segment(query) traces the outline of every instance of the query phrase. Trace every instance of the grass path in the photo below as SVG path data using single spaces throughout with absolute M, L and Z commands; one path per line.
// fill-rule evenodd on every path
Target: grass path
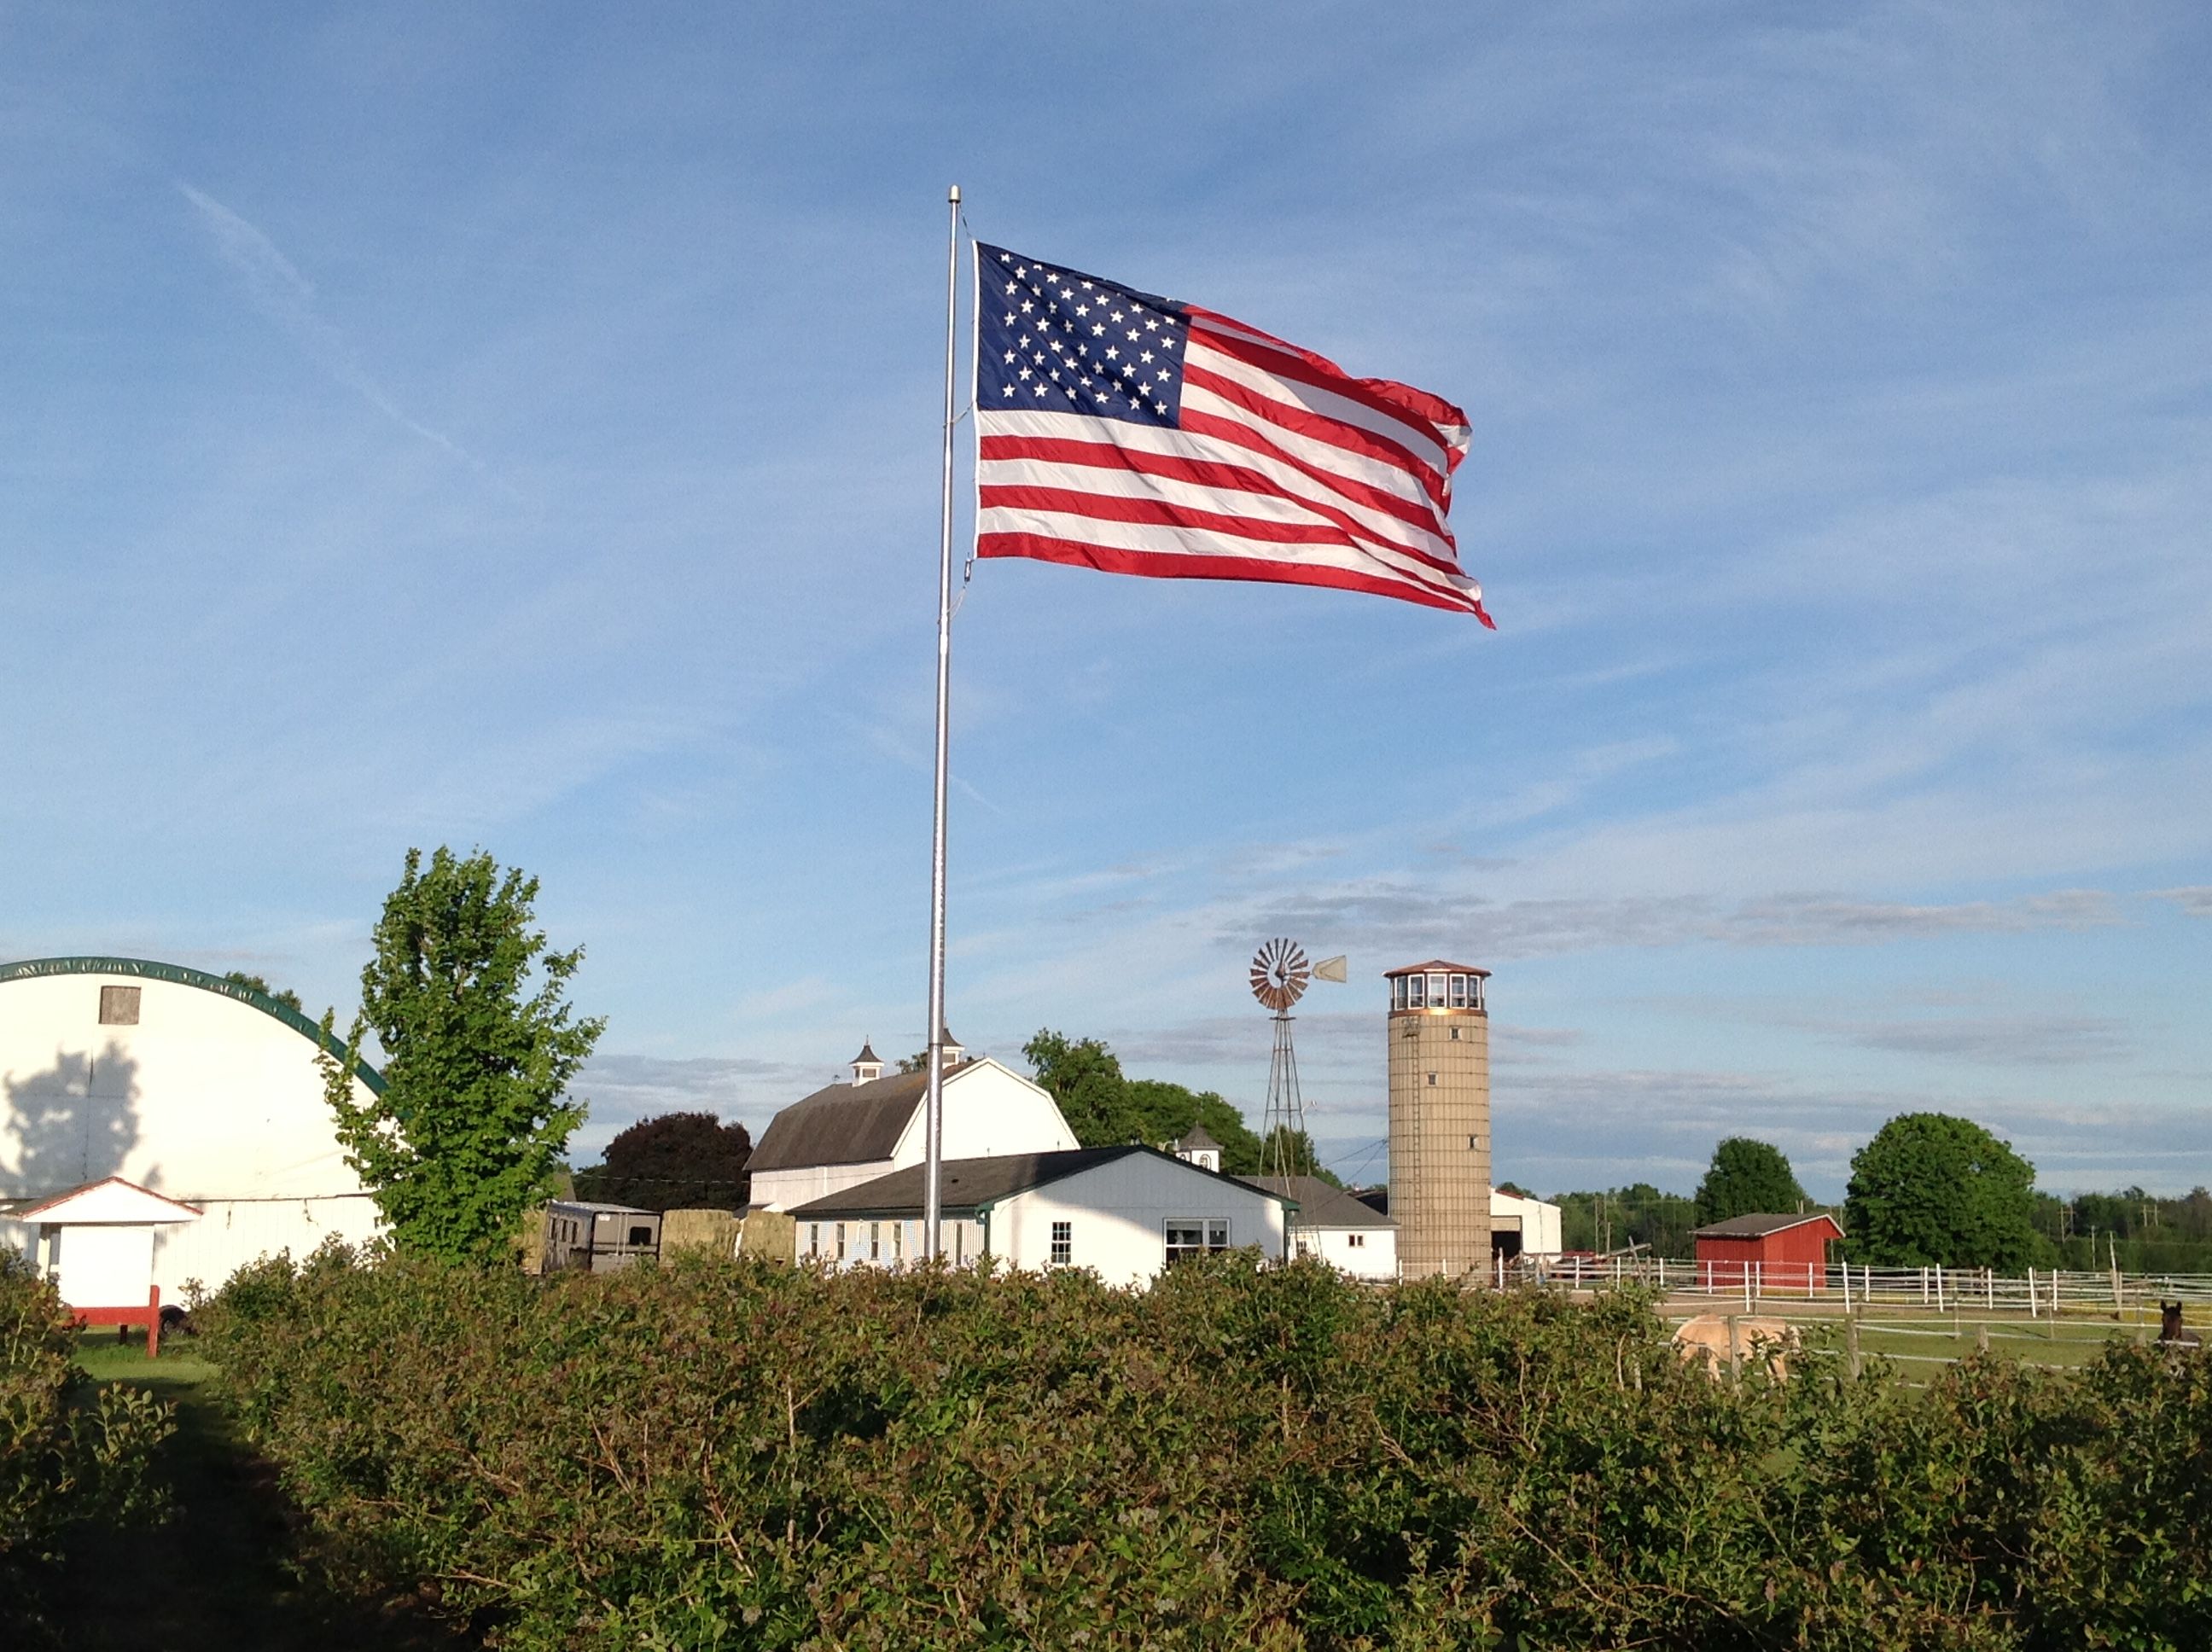
M 173 1517 L 161 1527 L 82 1540 L 64 1581 L 57 1613 L 71 1649 L 188 1652 L 220 1648 L 230 1652 L 451 1652 L 464 1643 L 410 1612 L 371 1608 L 331 1599 L 301 1580 L 292 1566 L 295 1526 L 271 1470 L 234 1435 L 223 1413 L 203 1391 L 211 1368 L 190 1355 L 188 1344 L 172 1344 L 157 1362 L 147 1362 L 142 1343 L 120 1347 L 107 1335 L 88 1335 L 80 1347 L 79 1363 L 100 1381 L 128 1381 L 177 1406 L 178 1431 L 164 1449 L 178 1506 Z

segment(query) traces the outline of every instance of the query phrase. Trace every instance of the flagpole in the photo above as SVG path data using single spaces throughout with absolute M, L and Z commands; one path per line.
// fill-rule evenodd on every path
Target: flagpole
M 942 453 L 933 857 L 924 1202 L 925 1255 L 933 1261 L 942 1255 L 941 1203 L 946 898 L 946 813 L 949 757 L 949 682 L 956 384 L 956 331 L 960 190 L 957 183 L 948 190 L 949 222 L 945 398 Z

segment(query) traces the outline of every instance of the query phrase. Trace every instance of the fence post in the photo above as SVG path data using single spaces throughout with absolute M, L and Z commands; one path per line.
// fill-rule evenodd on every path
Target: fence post
M 1942 1264 L 1934 1266 L 1935 1310 L 1939 1314 L 1944 1309 L 1943 1272 Z
M 1985 1307 L 1991 1312 L 1994 1309 L 1994 1282 L 1993 1269 L 1985 1266 L 1984 1269 L 1985 1300 Z
M 1856 1380 L 1862 1375 L 1862 1361 L 1859 1323 L 1856 1315 L 1846 1315 L 1845 1339 L 1849 1373 Z
M 1753 1269 L 1757 1264 L 1747 1261 L 1741 1264 L 1745 1307 L 1744 1311 L 1747 1315 L 1753 1311 Z
M 1923 1266 L 1919 1269 L 1922 1301 L 1923 1306 L 1928 1304 L 1929 1298 L 1928 1268 Z
M 1841 1269 L 1844 1310 L 1848 1316 L 1851 1310 L 1851 1286 L 1849 1266 L 1847 1261 Z

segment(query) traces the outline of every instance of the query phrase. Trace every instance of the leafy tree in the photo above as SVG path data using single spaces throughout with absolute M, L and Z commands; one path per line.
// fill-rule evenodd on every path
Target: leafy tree
M 1303 1130 L 1291 1133 L 1285 1126 L 1277 1125 L 1262 1141 L 1254 1174 L 1263 1169 L 1274 1175 L 1276 1164 L 1288 1163 L 1288 1174 L 1312 1175 L 1340 1188 L 1343 1184 L 1336 1175 L 1322 1165 L 1310 1135 Z M 1224 1157 L 1224 1170 L 1229 1169 Z
M 408 851 L 402 882 L 388 898 L 373 935 L 374 955 L 362 971 L 362 1004 L 341 1058 L 320 1055 L 326 1093 L 349 1162 L 368 1185 L 400 1248 L 453 1259 L 495 1256 L 526 1210 L 545 1195 L 568 1139 L 584 1117 L 584 1108 L 562 1098 L 605 1028 L 603 1018 L 574 1019 L 564 994 L 583 951 L 552 952 L 533 921 L 538 881 L 480 851 L 463 859 L 441 846 L 425 869 L 420 850 Z M 368 1029 L 374 1029 L 384 1054 L 385 1092 L 356 1102 L 352 1073 Z M 322 1021 L 326 1040 L 336 1018 L 332 1011 Z
M 304 1005 L 296 993 L 290 989 L 276 990 L 262 975 L 239 971 L 226 972 L 222 979 L 243 988 L 258 993 L 298 1012 L 304 1013 Z
M 1096 1038 L 1071 1039 L 1059 1032 L 1042 1029 L 1023 1048 L 1039 1083 L 1053 1096 L 1080 1144 L 1107 1146 L 1135 1141 L 1158 1146 L 1180 1138 L 1200 1124 L 1222 1145 L 1222 1169 L 1231 1175 L 1256 1174 L 1261 1162 L 1261 1142 L 1236 1107 L 1214 1091 L 1194 1091 L 1171 1081 L 1127 1078 L 1109 1047 Z
M 746 1203 L 750 1190 L 746 1168 L 753 1145 L 744 1123 L 724 1124 L 710 1112 L 677 1112 L 643 1120 L 627 1127 L 610 1142 L 603 1163 L 576 1173 L 577 1197 L 664 1212 L 672 1209 L 738 1209 Z
M 1702 1225 L 1721 1222 L 1737 1216 L 1756 1213 L 1795 1213 L 1806 1198 L 1784 1154 L 1765 1141 L 1741 1136 L 1725 1139 L 1717 1145 L 1706 1173 L 1695 1194 L 1697 1220 Z
M 2033 1167 L 1982 1127 L 1965 1119 L 1934 1113 L 1900 1114 L 1888 1121 L 1853 1159 L 1844 1219 L 1852 1259 L 1878 1266 L 1985 1267 L 2018 1272 L 2043 1254 L 2033 1224 Z

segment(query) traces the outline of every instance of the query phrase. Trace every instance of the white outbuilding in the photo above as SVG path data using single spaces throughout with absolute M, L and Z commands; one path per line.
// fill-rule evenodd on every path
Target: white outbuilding
M 1396 1224 L 1391 1218 L 1346 1190 L 1314 1175 L 1254 1176 L 1253 1182 L 1293 1201 L 1297 1208 L 1291 1220 L 1290 1239 L 1292 1256 L 1312 1255 L 1332 1265 L 1352 1278 L 1370 1282 L 1391 1282 L 1397 1278 Z
M 949 1160 L 941 1166 L 945 1256 L 959 1266 L 984 1257 L 1019 1268 L 1088 1267 L 1110 1285 L 1141 1285 L 1189 1255 L 1251 1247 L 1272 1260 L 1283 1256 L 1287 1198 L 1248 1181 L 1201 1169 L 1152 1147 L 1133 1145 Z M 836 1266 L 896 1266 L 921 1254 L 924 1168 L 915 1164 L 794 1208 L 797 1259 Z
M 318 1025 L 296 1009 L 251 987 L 185 966 L 113 957 L 61 957 L 0 965 L 0 1196 L 21 1212 L 71 1190 L 117 1181 L 198 1216 L 143 1224 L 151 1273 L 166 1302 L 180 1300 L 187 1279 L 217 1286 L 241 1265 L 282 1248 L 302 1256 L 331 1236 L 357 1243 L 378 1231 L 378 1212 L 341 1151 L 314 1058 L 320 1048 Z M 52 1243 L 48 1223 L 0 1214 L 0 1241 L 28 1253 Z M 72 1227 L 61 1234 L 61 1266 L 66 1277 L 89 1243 Z M 356 1102 L 382 1090 L 382 1077 L 364 1063 L 352 1075 Z
M 751 1209 L 784 1211 L 922 1163 L 926 1156 L 926 1071 L 881 1076 L 882 1064 L 866 1044 L 853 1065 L 853 1082 L 833 1084 L 783 1108 L 771 1120 L 748 1161 Z M 947 1037 L 943 1084 L 942 1156 L 948 1160 L 1055 1152 L 1079 1145 L 1051 1096 L 1036 1083 L 987 1057 L 971 1059 Z

